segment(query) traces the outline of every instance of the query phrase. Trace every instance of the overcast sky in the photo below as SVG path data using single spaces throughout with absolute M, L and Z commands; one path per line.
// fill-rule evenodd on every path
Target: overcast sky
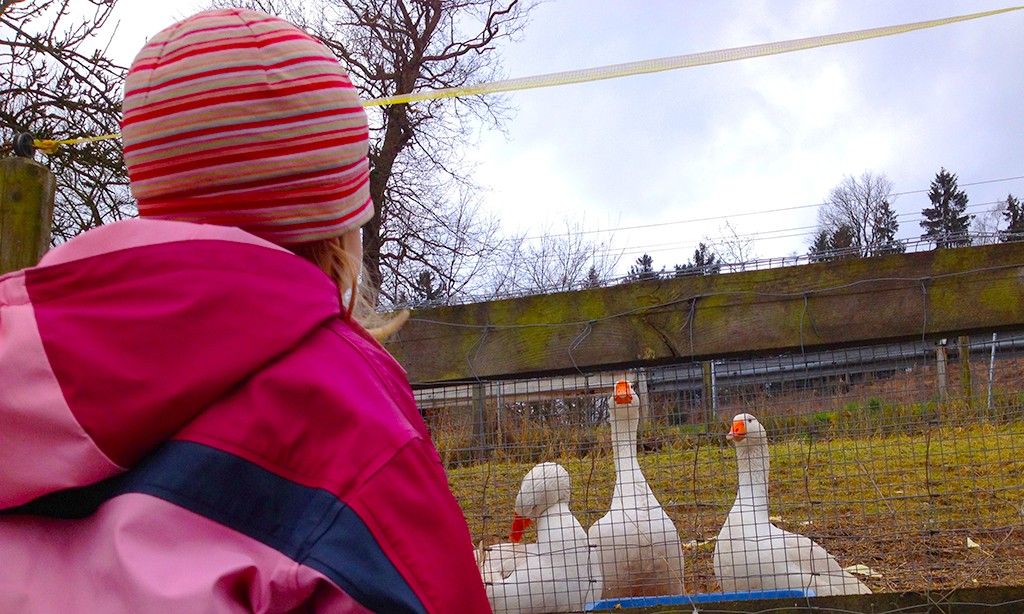
M 509 229 L 532 235 L 564 231 L 565 221 L 582 222 L 596 240 L 607 240 L 611 229 L 623 273 L 642 251 L 653 255 L 656 268 L 686 262 L 699 240 L 727 235 L 726 220 L 741 235 L 754 235 L 753 254 L 762 258 L 806 252 L 816 221 L 816 207 L 771 211 L 821 202 L 844 176 L 869 170 L 888 175 L 898 193 L 926 189 L 941 165 L 958 174 L 961 184 L 1024 176 L 1024 15 L 1023 11 L 903 35 L 727 64 L 508 94 L 515 112 L 501 131 L 483 131 L 474 154 L 483 202 Z M 1013 5 L 1012 1 L 912 0 L 781 1 L 636 1 L 550 0 L 536 8 L 520 40 L 502 47 L 504 72 L 514 77 L 676 55 L 939 18 Z M 112 52 L 126 65 L 148 37 L 199 4 L 120 0 L 121 25 Z M 1024 179 L 967 187 L 973 212 L 984 212 L 1010 192 L 1024 197 Z M 924 193 L 898 196 L 902 238 L 919 236 L 920 211 L 928 202 Z

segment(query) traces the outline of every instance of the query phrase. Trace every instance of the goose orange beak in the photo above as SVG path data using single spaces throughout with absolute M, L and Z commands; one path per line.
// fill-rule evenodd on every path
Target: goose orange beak
M 531 519 L 514 514 L 512 525 L 509 535 L 510 541 L 514 543 L 521 543 L 525 529 L 531 525 L 532 521 Z
M 625 380 L 616 381 L 615 387 L 614 400 L 616 404 L 622 405 L 632 402 L 633 398 L 629 383 Z
M 742 441 L 747 435 L 745 420 L 734 420 L 732 427 L 726 438 L 731 441 Z

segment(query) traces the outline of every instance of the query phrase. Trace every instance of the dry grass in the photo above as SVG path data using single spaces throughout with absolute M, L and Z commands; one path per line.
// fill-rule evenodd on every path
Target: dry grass
M 881 573 L 883 578 L 866 580 L 873 590 L 891 591 L 1022 584 L 1024 569 L 1024 425 L 1020 415 L 1001 415 L 997 421 L 957 414 L 945 405 L 941 427 L 933 407 L 921 406 L 905 415 L 885 415 L 886 429 L 875 429 L 872 422 L 838 414 L 787 427 L 784 420 L 775 429 L 790 433 L 771 443 L 770 510 L 780 526 L 813 537 L 839 558 L 842 565 L 864 564 Z M 699 544 L 716 536 L 736 493 L 735 454 L 720 433 L 705 434 L 661 427 L 642 431 L 640 462 L 656 495 L 675 521 L 683 542 L 696 541 L 686 552 L 686 585 L 689 592 L 718 591 L 711 567 L 712 543 Z M 449 465 L 449 480 L 468 520 L 474 540 L 502 541 L 508 531 L 513 499 L 523 475 L 537 460 L 561 460 L 573 478 L 573 509 L 584 526 L 589 526 L 607 510 L 614 481 L 607 426 L 594 430 L 585 450 L 568 435 L 579 429 L 546 433 L 544 441 L 560 443 L 550 447 L 541 444 L 523 460 L 512 460 L 511 452 L 471 466 Z M 967 548 L 968 536 L 981 547 Z M 438 446 L 446 457 L 443 439 Z

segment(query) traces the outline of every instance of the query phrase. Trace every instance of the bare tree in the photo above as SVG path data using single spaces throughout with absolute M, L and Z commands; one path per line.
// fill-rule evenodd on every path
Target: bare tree
M 831 191 L 824 205 L 818 212 L 818 232 L 824 231 L 830 235 L 840 231 L 851 234 L 851 247 L 858 249 L 862 257 L 900 250 L 894 236 L 899 227 L 891 204 L 893 200 L 893 183 L 884 175 L 866 171 L 859 177 L 848 176 Z M 844 234 L 840 242 L 847 242 Z
M 509 293 L 565 291 L 598 285 L 612 276 L 621 256 L 612 246 L 613 236 L 603 241 L 587 240 L 582 222 L 572 222 L 565 220 L 565 233 L 548 233 L 531 239 L 519 238 L 513 240 L 502 264 L 491 282 L 496 296 Z
M 363 229 L 364 261 L 371 284 L 381 288 L 383 301 L 395 301 L 415 287 L 422 271 L 429 271 L 452 293 L 468 291 L 466 278 L 503 247 L 495 241 L 498 221 L 481 215 L 463 155 L 481 122 L 497 125 L 508 111 L 502 96 L 479 96 L 369 108 L 371 127 L 371 193 L 377 213 Z M 533 4 L 520 0 L 246 0 L 214 0 L 219 5 L 241 5 L 285 17 L 320 38 L 345 65 L 364 100 L 485 82 L 498 77 L 497 44 L 520 31 Z
M 725 221 L 724 228 L 720 228 L 721 235 L 715 239 L 705 237 L 705 242 L 711 245 L 718 258 L 719 265 L 725 264 L 733 265 L 734 270 L 745 270 L 745 264 L 753 260 L 756 256 L 754 249 L 754 239 L 750 237 L 739 234 L 731 222 Z
M 1007 209 L 1007 201 L 998 201 L 988 209 L 976 215 L 971 223 L 971 231 L 974 236 L 973 240 L 973 244 L 978 245 L 983 245 L 992 244 L 1000 242 L 1003 232 L 1001 232 L 999 227 L 1005 217 Z
M 23 0 L 8 4 L 0 16 L 0 69 L 4 76 L 0 84 L 0 126 L 4 141 L 9 143 L 17 132 L 31 132 L 38 138 L 62 138 L 118 132 L 121 92 L 125 70 L 107 57 L 102 36 L 116 0 Z M 119 141 L 111 140 L 82 146 L 62 148 L 48 157 L 48 164 L 58 180 L 53 225 L 53 241 L 61 241 L 90 228 L 135 214 L 134 200 L 130 197 Z

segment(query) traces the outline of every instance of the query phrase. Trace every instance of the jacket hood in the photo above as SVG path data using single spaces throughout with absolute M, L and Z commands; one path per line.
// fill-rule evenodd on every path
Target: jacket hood
M 151 220 L 131 220 L 94 229 L 51 251 L 38 266 L 0 277 L 0 425 L 0 509 L 15 506 L 55 490 L 91 483 L 123 471 L 257 371 L 300 344 L 306 336 L 340 313 L 337 288 L 318 268 L 287 251 L 234 228 Z

